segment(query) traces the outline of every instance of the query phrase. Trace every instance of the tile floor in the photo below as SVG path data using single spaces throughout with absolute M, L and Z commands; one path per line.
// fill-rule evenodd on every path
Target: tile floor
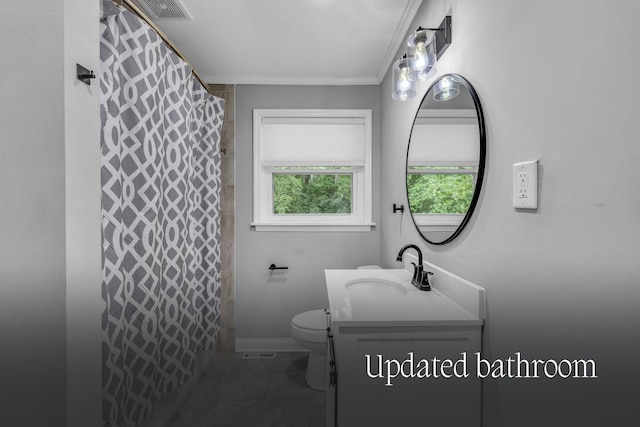
M 275 359 L 241 359 L 241 353 L 221 353 L 216 354 L 212 365 L 205 372 L 171 423 L 170 427 L 296 427 L 321 427 L 325 425 L 325 393 L 308 388 L 304 379 L 308 355 L 300 352 L 286 353 L 276 353 Z

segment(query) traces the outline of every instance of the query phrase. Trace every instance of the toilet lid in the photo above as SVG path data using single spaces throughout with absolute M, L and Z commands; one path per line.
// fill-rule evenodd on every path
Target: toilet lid
M 325 311 L 323 309 L 319 309 L 301 313 L 293 317 L 292 324 L 297 327 L 300 328 L 325 331 L 327 327 L 327 323 Z

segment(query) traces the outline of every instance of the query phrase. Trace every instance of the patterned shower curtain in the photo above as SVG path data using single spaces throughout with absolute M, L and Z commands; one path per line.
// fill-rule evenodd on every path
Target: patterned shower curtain
M 103 425 L 109 427 L 135 426 L 147 415 L 160 397 L 192 376 L 196 351 L 214 347 L 219 327 L 220 299 L 220 162 L 219 147 L 224 101 L 209 94 L 192 74 L 190 66 L 182 61 L 145 22 L 126 10 L 108 7 L 114 13 L 103 17 L 101 23 L 101 63 L 100 76 L 102 132 L 101 137 L 102 158 L 103 298 Z

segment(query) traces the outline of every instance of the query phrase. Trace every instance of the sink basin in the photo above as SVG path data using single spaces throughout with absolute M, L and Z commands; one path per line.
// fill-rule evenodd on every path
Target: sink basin
M 345 286 L 350 296 L 356 296 L 359 298 L 364 298 L 370 300 L 384 300 L 391 298 L 403 297 L 407 293 L 408 289 L 402 283 L 380 278 L 360 278 L 346 282 Z
M 347 282 L 344 286 L 347 292 L 347 297 L 348 303 L 353 313 L 361 315 L 372 310 L 377 311 L 384 311 L 389 310 L 404 299 L 409 289 L 400 282 L 379 278 L 359 278 Z

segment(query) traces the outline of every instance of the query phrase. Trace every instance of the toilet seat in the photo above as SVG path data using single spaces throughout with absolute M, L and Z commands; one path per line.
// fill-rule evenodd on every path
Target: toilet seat
M 301 313 L 293 317 L 291 321 L 292 335 L 296 338 L 307 341 L 314 342 L 326 342 L 327 326 L 326 314 L 324 310 L 319 309 Z

